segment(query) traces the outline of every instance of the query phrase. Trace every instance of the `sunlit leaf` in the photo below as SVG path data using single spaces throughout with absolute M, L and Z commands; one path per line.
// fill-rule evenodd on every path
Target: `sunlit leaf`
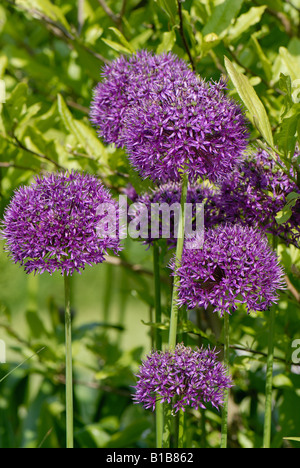
M 225 56 L 225 65 L 228 73 L 238 93 L 249 113 L 253 124 L 257 128 L 268 144 L 272 147 L 274 147 L 274 143 L 271 125 L 265 108 L 252 85 L 251 85 L 247 76 L 237 71 L 237 70 L 231 61 Z
M 225 34 L 227 29 L 231 24 L 232 20 L 237 16 L 245 0 L 224 0 L 223 2 L 216 5 L 213 11 L 211 16 L 202 31 L 203 36 L 206 36 L 207 34 L 214 33 L 221 37 Z

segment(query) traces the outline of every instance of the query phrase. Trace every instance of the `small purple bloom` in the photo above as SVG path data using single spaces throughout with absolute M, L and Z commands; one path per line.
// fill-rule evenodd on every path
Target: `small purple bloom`
M 179 218 L 181 214 L 181 183 L 170 182 L 161 185 L 150 191 L 139 196 L 133 190 L 127 189 L 128 196 L 134 201 L 134 211 L 131 207 L 131 212 L 138 216 L 142 209 L 146 208 L 148 216 L 147 222 L 148 228 L 147 233 L 143 237 L 145 244 L 150 245 L 157 239 L 166 238 L 168 246 L 172 247 L 176 246 L 177 240 Z M 186 214 L 186 223 L 189 223 L 193 233 L 196 233 L 197 223 L 197 217 L 200 218 L 200 213 L 203 203 L 204 219 L 204 225 L 208 228 L 216 225 L 220 222 L 219 210 L 215 203 L 216 191 L 207 185 L 194 183 L 189 185 L 187 192 L 187 197 L 186 201 L 190 209 L 188 214 Z M 158 227 L 156 235 L 154 237 L 153 227 L 156 223 Z M 132 214 L 131 219 L 135 217 Z
M 222 184 L 219 195 L 216 199 L 216 202 L 222 212 L 225 220 L 230 223 L 239 223 L 251 226 L 256 226 L 266 232 L 277 235 L 287 243 L 292 243 L 299 248 L 300 228 L 300 200 L 296 201 L 295 207 L 291 207 L 291 216 L 287 222 L 279 225 L 275 218 L 282 210 L 288 201 L 288 196 L 291 192 L 300 193 L 299 188 L 277 164 L 271 156 L 265 151 L 259 150 L 258 152 L 250 153 L 246 160 L 234 170 Z M 291 175 L 296 175 L 292 168 Z M 278 158 L 278 163 L 283 164 Z M 295 156 L 299 155 L 298 151 Z
M 119 238 L 108 231 L 106 236 L 104 226 L 99 236 L 99 222 L 104 224 L 105 212 L 100 207 L 111 207 L 118 218 L 118 208 L 108 191 L 95 176 L 73 172 L 50 174 L 44 177 L 37 177 L 31 185 L 18 188 L 5 212 L 1 235 L 6 241 L 6 248 L 15 263 L 20 263 L 27 273 L 35 272 L 42 273 L 46 271 L 51 274 L 57 270 L 69 274 L 84 268 L 86 264 L 90 265 L 104 262 L 108 249 L 116 253 L 121 250 Z
M 178 344 L 173 351 L 154 351 L 146 357 L 141 366 L 137 375 L 137 385 L 135 386 L 136 392 L 133 397 L 135 403 L 142 403 L 145 409 L 155 409 L 157 403 L 172 403 L 173 414 L 177 412 L 181 409 L 185 411 L 186 407 L 192 407 L 196 409 L 203 408 L 209 403 L 218 409 L 223 405 L 224 393 L 225 389 L 232 387 L 232 380 L 228 375 L 228 371 L 217 358 L 218 353 L 214 349 L 196 348 L 186 347 L 182 344 Z
M 190 309 L 200 307 L 206 308 L 210 305 L 214 307 L 215 312 L 231 314 L 238 306 L 244 304 L 248 312 L 265 310 L 278 301 L 278 289 L 284 289 L 284 275 L 276 254 L 270 247 L 267 239 L 261 232 L 247 226 L 235 225 L 221 225 L 214 229 L 206 230 L 203 248 L 196 249 L 184 248 L 180 267 L 176 271 L 174 260 L 171 264 L 171 270 L 179 276 L 179 305 L 185 305 Z

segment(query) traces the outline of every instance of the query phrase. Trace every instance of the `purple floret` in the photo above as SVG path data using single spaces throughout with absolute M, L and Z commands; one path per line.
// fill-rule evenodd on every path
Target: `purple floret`
M 178 215 L 175 208 L 179 207 L 180 213 L 181 193 L 181 183 L 171 182 L 159 186 L 152 190 L 139 196 L 131 189 L 127 190 L 128 195 L 135 203 L 131 210 L 132 215 L 130 220 L 137 216 L 146 208 L 148 215 L 148 231 L 142 240 L 148 245 L 152 245 L 154 241 L 166 237 L 168 246 L 172 247 L 176 246 L 178 233 L 176 228 L 175 217 L 178 223 Z M 196 232 L 196 213 L 200 212 L 202 203 L 204 206 L 204 226 L 207 228 L 217 225 L 221 220 L 219 214 L 219 210 L 215 203 L 216 194 L 216 190 L 203 184 L 195 184 L 197 183 L 188 186 L 186 203 L 191 205 L 190 213 L 192 218 L 187 217 L 187 222 L 192 226 L 193 232 Z M 164 204 L 170 208 L 170 216 L 164 217 L 162 211 Z M 156 221 L 159 228 L 156 237 L 154 237 L 151 228 Z M 169 237 L 166 236 L 166 232 L 170 233 Z M 155 212 L 154 206 L 157 206 Z M 161 208 L 158 213 L 158 207 Z M 165 213 L 168 214 L 168 209 Z
M 65 172 L 48 175 L 44 177 L 37 177 L 31 185 L 18 188 L 5 212 L 2 228 L 2 237 L 7 240 L 5 248 L 9 253 L 15 263 L 20 263 L 27 273 L 35 272 L 42 273 L 46 271 L 51 274 L 57 270 L 69 274 L 85 268 L 86 264 L 91 265 L 103 262 L 108 250 L 117 253 L 121 250 L 119 238 L 108 231 L 106 236 L 104 227 L 101 222 L 106 216 L 106 212 L 99 210 L 101 206 L 111 206 L 118 217 L 118 208 L 116 203 L 108 192 L 95 176 L 74 172 Z M 99 225 L 101 225 L 101 235 L 99 235 Z
M 240 303 L 245 305 L 247 312 L 265 310 L 278 301 L 278 290 L 285 287 L 283 270 L 274 251 L 270 248 L 267 238 L 259 231 L 246 226 L 236 225 L 221 225 L 214 229 L 206 230 L 204 244 L 200 249 L 190 249 L 185 245 L 180 268 L 175 269 L 175 260 L 170 264 L 174 274 L 176 270 L 179 280 L 179 304 L 192 308 L 213 306 L 214 310 L 222 315 L 234 311 Z
M 299 248 L 300 226 L 300 203 L 299 199 L 291 210 L 292 214 L 288 221 L 279 225 L 275 218 L 283 209 L 288 201 L 288 195 L 294 192 L 300 194 L 299 187 L 290 178 L 276 163 L 272 157 L 264 150 L 260 150 L 256 152 L 251 152 L 244 162 L 232 172 L 222 184 L 219 195 L 215 200 L 223 214 L 225 221 L 232 223 L 240 223 L 251 226 L 256 226 L 266 232 L 276 235 L 281 238 L 287 243 L 292 243 Z M 294 169 L 291 169 L 291 175 L 296 176 Z M 282 161 L 278 160 L 278 162 L 283 165 Z M 300 154 L 297 151 L 295 157 Z
M 105 65 L 102 74 L 102 81 L 95 87 L 90 117 L 92 122 L 97 128 L 99 136 L 103 138 L 107 143 L 113 143 L 117 146 L 122 146 L 123 143 L 121 139 L 126 114 L 130 107 L 135 106 L 142 100 L 146 100 L 150 98 L 151 94 L 156 93 L 162 82 L 168 86 L 168 82 L 176 84 L 179 81 L 196 82 L 197 78 L 191 70 L 186 62 L 180 59 L 171 52 L 158 55 L 146 50 L 141 50 L 129 56 L 121 56 L 110 64 Z
M 173 351 L 155 351 L 148 355 L 140 367 L 135 388 L 136 392 L 133 397 L 135 403 L 141 403 L 145 409 L 155 409 L 157 403 L 172 403 L 172 409 L 173 415 L 181 409 L 185 411 L 186 407 L 191 407 L 196 409 L 203 408 L 209 403 L 218 409 L 223 405 L 224 393 L 226 389 L 232 387 L 232 381 L 227 369 L 223 365 L 217 358 L 218 353 L 213 349 L 207 348 L 194 348 L 186 347 L 182 344 L 178 344 Z

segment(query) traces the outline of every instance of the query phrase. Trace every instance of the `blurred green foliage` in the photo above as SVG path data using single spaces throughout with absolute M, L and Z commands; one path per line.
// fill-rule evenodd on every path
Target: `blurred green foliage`
M 300 0 L 187 0 L 181 3 L 171 0 L 2 0 L 0 11 L 0 215 L 19 184 L 28 184 L 36 174 L 66 168 L 77 168 L 99 175 L 116 197 L 129 182 L 140 192 L 150 185 L 140 179 L 129 166 L 125 152 L 102 143 L 89 121 L 89 107 L 103 64 L 124 53 L 146 48 L 159 52 L 170 50 L 191 62 L 191 66 L 204 78 L 218 80 L 221 74 L 230 75 L 230 93 L 246 106 L 253 140 L 276 145 L 288 164 L 299 141 L 300 87 Z M 141 243 L 128 239 L 121 257 L 87 270 L 73 279 L 75 395 L 75 442 L 77 447 L 153 447 L 155 443 L 153 415 L 132 403 L 130 395 L 140 360 L 152 347 L 154 299 L 151 250 L 147 251 Z M 0 366 L 0 447 L 64 447 L 64 341 L 61 309 L 63 305 L 61 276 L 30 278 L 9 260 L 1 248 L 0 261 L 0 336 L 7 344 L 7 363 Z M 234 448 L 261 447 L 264 415 L 264 394 L 268 323 L 268 313 L 247 315 L 242 309 L 231 317 L 232 371 L 235 384 L 230 401 L 230 418 L 229 445 Z M 298 248 L 280 245 L 281 260 L 285 268 L 289 287 L 281 296 L 276 318 L 276 340 L 272 447 L 299 447 L 300 423 L 300 365 L 292 362 L 294 340 L 300 339 L 300 261 Z M 222 322 L 216 315 L 200 310 L 191 314 L 189 323 L 179 323 L 191 344 L 210 344 L 222 347 Z M 189 447 L 219 447 L 220 415 L 211 409 L 203 413 L 191 411 L 187 430 Z M 161 327 L 166 330 L 171 292 L 167 264 L 171 254 L 162 243 L 161 267 L 164 321 Z

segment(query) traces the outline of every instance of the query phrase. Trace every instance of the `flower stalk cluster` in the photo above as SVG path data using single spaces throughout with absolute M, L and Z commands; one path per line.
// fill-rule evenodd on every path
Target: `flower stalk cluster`
M 229 374 L 229 315 L 243 305 L 247 312 L 266 310 L 278 301 L 278 290 L 284 288 L 284 275 L 276 254 L 269 246 L 265 233 L 272 233 L 287 242 L 298 244 L 300 219 L 298 201 L 288 222 L 279 225 L 274 218 L 284 208 L 291 192 L 299 193 L 299 189 L 274 163 L 263 150 L 246 156 L 248 145 L 248 127 L 243 109 L 227 95 L 225 81 L 205 82 L 185 62 L 171 52 L 158 55 L 142 49 L 131 56 L 122 56 L 104 67 L 101 82 L 95 88 L 90 117 L 100 136 L 107 143 L 126 150 L 130 163 L 143 178 L 150 178 L 156 185 L 155 190 L 142 194 L 131 193 L 134 203 L 146 206 L 148 226 L 157 225 L 156 237 L 149 229 L 143 238 L 147 246 L 155 244 L 154 255 L 156 317 L 161 318 L 159 278 L 159 252 L 155 239 L 164 237 L 162 217 L 150 209 L 156 204 L 177 205 L 182 210 L 179 224 L 171 214 L 167 241 L 170 248 L 177 248 L 170 266 L 174 280 L 169 336 L 169 348 L 164 351 L 157 349 L 148 355 L 139 369 L 133 400 L 154 411 L 161 404 L 171 404 L 173 415 L 190 407 L 197 410 L 211 405 L 218 409 L 225 405 L 222 428 L 222 445 L 227 444 L 227 427 L 228 393 L 233 384 Z M 94 176 L 74 171 L 67 171 L 36 178 L 29 187 L 19 187 L 5 212 L 1 232 L 6 242 L 6 249 L 15 263 L 20 263 L 27 273 L 61 272 L 65 277 L 66 291 L 69 287 L 68 276 L 81 271 L 88 265 L 102 263 L 109 250 L 117 254 L 121 249 L 119 232 L 103 229 L 109 208 L 119 219 L 119 208 L 104 185 Z M 221 364 L 216 349 L 193 348 L 177 343 L 177 321 L 179 308 L 195 309 L 210 306 L 225 319 L 224 345 L 226 365 Z M 69 446 L 73 438 L 71 329 L 69 294 L 66 292 L 67 344 L 67 397 Z M 196 233 L 191 243 L 184 242 L 185 213 L 183 208 L 187 203 L 191 205 L 191 224 L 195 227 L 198 205 L 205 205 L 205 232 Z M 158 332 L 156 342 L 162 344 Z M 103 228 L 99 236 L 99 224 Z

